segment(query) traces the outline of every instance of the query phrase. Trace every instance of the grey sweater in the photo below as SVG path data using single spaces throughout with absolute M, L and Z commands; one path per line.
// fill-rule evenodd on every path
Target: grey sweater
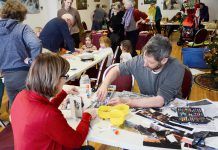
M 41 43 L 39 39 L 36 36 L 32 29 L 27 25 L 20 23 L 16 20 L 12 19 L 0 19 L 0 70 L 2 70 L 2 72 L 6 71 L 21 70 L 25 70 L 29 68 L 29 65 L 25 64 L 24 61 L 27 57 L 30 58 L 34 59 L 41 51 Z
M 144 64 L 143 56 L 142 55 L 134 57 L 132 60 L 120 64 L 119 67 L 121 74 L 132 74 L 135 78 L 137 81 L 139 87 L 142 94 L 156 96 L 158 95 L 163 97 L 165 102 L 165 104 L 167 104 L 175 98 L 177 97 L 181 97 L 180 93 L 181 95 L 180 89 L 182 84 L 184 73 L 184 67 L 175 59 L 170 57 L 167 63 L 159 74 L 155 74 L 149 69 L 143 66 Z

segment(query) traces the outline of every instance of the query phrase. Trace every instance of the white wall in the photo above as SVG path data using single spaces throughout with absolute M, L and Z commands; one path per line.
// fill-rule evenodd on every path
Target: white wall
M 217 20 L 218 20 L 218 0 L 202 0 L 200 1 L 204 3 L 208 6 L 209 10 L 210 17 L 210 21 Z M 157 0 L 157 4 L 156 5 L 160 7 L 162 14 L 163 17 L 168 17 L 170 19 L 180 10 L 163 10 L 163 0 Z M 144 4 L 144 0 L 138 0 L 138 9 L 146 13 L 148 12 L 149 4 Z M 113 0 L 110 0 L 110 4 L 112 1 Z
M 38 26 L 43 27 L 49 18 L 48 17 L 49 12 L 48 8 L 49 8 L 48 2 L 49 0 L 39 0 L 40 3 L 40 7 L 43 9 L 40 9 L 40 13 L 38 14 L 27 14 L 26 18 L 27 19 L 23 22 L 29 25 L 33 28 L 34 28 Z M 51 1 L 53 0 L 50 0 Z
M 108 0 L 102 0 L 99 2 L 94 2 L 94 0 L 87 0 L 87 6 L 88 4 L 87 10 L 79 10 L 80 15 L 81 17 L 81 21 L 85 21 L 88 27 L 88 29 L 92 29 L 91 28 L 92 23 L 91 18 L 93 14 L 94 9 L 95 11 L 96 5 L 97 4 L 103 5 L 102 4 L 109 6 L 107 8 L 107 12 L 108 12 L 110 4 L 110 1 Z M 76 7 L 76 0 L 74 0 L 73 4 L 72 4 L 75 9 Z
M 61 8 L 60 1 L 61 0 L 39 0 L 41 8 L 42 7 L 43 7 L 40 11 L 40 13 L 38 14 L 28 14 L 26 19 L 24 22 L 31 26 L 33 28 L 37 27 L 35 26 L 40 26 L 42 27 L 51 19 L 57 16 L 57 10 Z M 96 4 L 98 4 L 102 5 L 102 4 L 110 6 L 109 5 L 109 0 L 101 0 L 101 2 L 95 2 L 92 0 L 87 0 L 87 4 L 88 6 L 87 10 L 79 10 L 80 16 L 81 16 L 81 20 L 86 22 L 89 30 L 90 29 L 91 29 L 92 22 L 91 20 L 91 16 L 95 8 Z M 74 0 L 72 5 L 75 9 L 76 7 L 76 0 Z
M 33 28 L 37 26 L 41 26 L 42 27 L 51 19 L 57 16 L 57 11 L 60 7 L 60 0 L 39 0 L 41 8 L 42 7 L 43 7 L 40 11 L 40 13 L 38 14 L 29 14 L 27 15 L 27 19 L 23 22 L 28 24 Z M 112 1 L 113 0 L 101 0 L 101 2 L 94 2 L 94 0 L 87 0 L 88 4 L 88 9 L 86 10 L 79 10 L 79 12 L 81 16 L 81 20 L 86 22 L 89 29 L 90 29 L 92 24 L 91 20 L 91 16 L 95 8 L 96 4 L 100 4 L 101 5 L 103 4 L 108 6 L 108 10 Z M 218 20 L 218 0 L 201 0 L 201 2 L 203 2 L 209 7 L 210 15 L 210 21 L 214 20 Z M 176 14 L 179 10 L 163 10 L 163 0 L 157 0 L 157 4 L 161 9 L 163 17 L 168 17 L 169 19 Z M 138 5 L 139 10 L 140 10 L 147 13 L 147 12 L 149 5 L 145 5 L 144 2 L 144 0 L 138 0 L 139 7 Z M 74 0 L 73 5 L 73 7 L 77 8 L 76 7 L 76 0 Z
M 207 5 L 209 9 L 210 21 L 217 20 L 218 20 L 218 0 L 201 0 L 201 2 L 206 4 Z

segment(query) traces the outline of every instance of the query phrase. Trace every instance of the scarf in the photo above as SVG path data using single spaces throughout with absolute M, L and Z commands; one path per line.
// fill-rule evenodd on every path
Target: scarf
M 130 25 L 131 17 L 132 17 L 134 8 L 133 7 L 129 7 L 131 8 L 127 9 L 122 19 L 122 24 L 124 25 L 125 29 Z

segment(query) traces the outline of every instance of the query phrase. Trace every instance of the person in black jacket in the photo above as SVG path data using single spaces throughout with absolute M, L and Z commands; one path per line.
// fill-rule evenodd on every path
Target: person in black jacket
M 209 20 L 209 14 L 208 5 L 207 7 L 204 3 L 200 3 L 200 21 L 203 22 L 208 22 Z
M 56 53 L 57 52 L 58 52 L 60 48 L 65 48 L 64 44 L 66 43 L 67 46 L 69 51 L 74 52 L 75 52 L 74 41 L 70 34 L 69 27 L 70 26 L 75 23 L 74 22 L 75 20 L 71 14 L 64 14 L 61 19 L 57 17 L 49 21 L 45 26 L 41 32 L 39 37 L 42 42 L 42 44 L 43 48 Z
M 114 2 L 114 7 L 113 14 L 110 20 L 109 25 L 109 32 L 108 36 L 109 36 L 111 40 L 113 52 L 114 50 L 114 53 L 117 47 L 124 38 L 124 25 L 122 24 L 122 20 L 124 13 L 122 6 L 120 2 L 116 2 L 115 4 Z M 116 58 L 116 62 L 119 62 L 119 60 L 121 53 L 119 50 Z

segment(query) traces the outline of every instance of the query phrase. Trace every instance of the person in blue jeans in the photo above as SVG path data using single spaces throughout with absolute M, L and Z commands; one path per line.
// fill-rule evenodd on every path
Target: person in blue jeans
M 0 20 L 0 61 L 0 70 L 4 78 L 4 82 L 7 93 L 9 100 L 9 106 L 10 108 L 15 97 L 21 90 L 25 88 L 25 81 L 32 61 L 41 51 L 41 45 L 40 41 L 37 37 L 33 30 L 27 25 L 22 23 L 26 17 L 27 11 L 26 7 L 24 5 L 17 1 L 12 0 L 8 0 L 3 7 L 1 11 Z

